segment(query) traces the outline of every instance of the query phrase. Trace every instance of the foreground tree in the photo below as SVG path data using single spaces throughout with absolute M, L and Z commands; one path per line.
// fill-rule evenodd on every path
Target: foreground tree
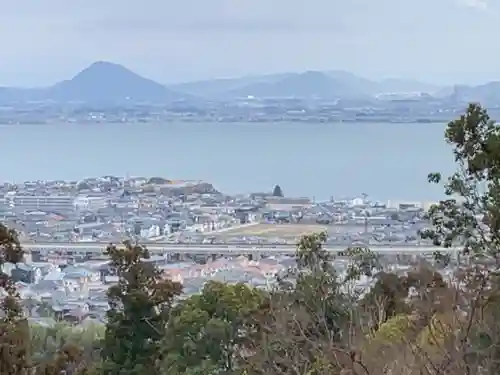
M 146 248 L 126 241 L 123 248 L 109 246 L 106 251 L 111 260 L 111 265 L 116 271 L 119 278 L 118 284 L 111 287 L 108 291 L 109 310 L 107 314 L 108 318 L 102 352 L 104 374 L 112 375 L 146 375 L 160 374 L 161 349 L 161 343 L 175 298 L 181 294 L 182 288 L 180 284 L 164 279 L 153 263 L 147 261 L 149 254 Z
M 36 324 L 30 324 L 30 341 L 33 365 L 50 362 L 54 358 L 64 349 L 68 350 L 70 345 L 76 349 L 72 352 L 80 352 L 78 357 L 83 363 L 90 364 L 100 359 L 100 353 L 102 342 L 104 338 L 105 328 L 103 324 L 89 324 L 84 327 L 75 327 L 69 324 L 63 323 L 59 323 L 52 327 L 41 326 Z
M 433 228 L 423 232 L 422 236 L 433 241 L 435 245 L 450 249 L 455 249 L 460 257 L 459 275 L 460 279 L 459 295 L 455 300 L 453 329 L 446 331 L 446 340 L 434 340 L 435 346 L 441 346 L 441 356 L 429 356 L 434 373 L 447 374 L 499 374 L 500 365 L 500 324 L 495 317 L 500 296 L 500 126 L 491 119 L 486 110 L 477 104 L 471 104 L 463 115 L 458 119 L 449 123 L 445 135 L 446 141 L 452 146 L 458 170 L 444 182 L 446 198 L 431 208 L 429 214 Z M 429 174 L 429 182 L 438 183 L 442 182 L 442 176 L 438 173 Z M 436 252 L 436 258 L 442 258 L 443 254 Z
M 270 294 L 269 300 L 256 317 L 257 329 L 248 343 L 242 359 L 246 373 L 253 374 L 337 374 L 341 371 L 362 371 L 364 366 L 353 349 L 356 345 L 356 305 L 359 295 L 353 285 L 353 281 L 363 274 L 371 274 L 376 261 L 371 254 L 363 249 L 349 249 L 343 255 L 354 259 L 344 275 L 337 272 L 333 264 L 333 257 L 322 247 L 327 238 L 325 232 L 303 237 L 298 244 L 296 256 L 297 268 L 279 280 L 279 287 Z
M 193 296 L 182 302 L 173 312 L 165 340 L 166 359 L 164 365 L 169 374 L 215 374 L 234 373 L 238 366 L 237 360 L 244 342 L 250 330 L 253 330 L 252 321 L 253 316 L 267 299 L 265 292 L 242 283 L 231 284 L 209 281 L 204 287 L 201 293 Z
M 78 346 L 70 344 L 66 344 L 59 348 L 54 356 L 49 360 L 36 366 L 36 374 L 45 375 L 59 375 L 63 374 L 72 375 L 82 375 L 87 373 L 87 368 L 93 364 L 91 363 L 85 362 L 82 357 L 82 350 Z
M 14 282 L 4 271 L 4 267 L 5 263 L 17 263 L 22 261 L 24 255 L 16 232 L 5 227 L 4 225 L 0 224 L 0 292 L 2 297 L 0 311 L 0 375 L 26 375 L 30 366 L 29 349 L 29 329 L 27 321 L 23 316 L 20 298 Z

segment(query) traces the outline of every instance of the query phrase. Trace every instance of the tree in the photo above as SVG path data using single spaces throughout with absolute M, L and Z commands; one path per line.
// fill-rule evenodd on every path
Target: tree
M 280 186 L 279 185 L 275 185 L 273 189 L 273 191 L 272 195 L 275 197 L 284 197 L 284 195 Z
M 70 344 L 64 344 L 51 359 L 41 364 L 36 367 L 36 373 L 43 375 L 62 375 L 60 374 L 76 375 L 85 374 L 87 367 L 89 364 L 82 360 L 82 350 L 78 346 Z
M 0 325 L 0 375 L 25 375 L 30 365 L 29 350 L 29 329 L 27 321 L 23 315 L 20 300 L 14 281 L 4 272 L 3 266 L 7 263 L 20 263 L 23 259 L 24 253 L 22 249 L 16 232 L 0 224 L 0 293 L 2 293 Z
M 381 326 L 394 317 L 410 313 L 411 309 L 407 302 L 410 286 L 406 276 L 397 275 L 393 273 L 389 273 L 382 271 L 375 276 L 375 283 L 369 291 L 365 294 L 359 304 L 366 312 L 369 328 L 377 332 Z
M 416 321 L 416 317 L 410 314 L 398 314 L 383 322 L 373 334 L 368 335 L 362 346 L 362 355 L 370 369 L 376 373 L 385 369 L 394 369 L 398 367 L 399 358 L 407 363 L 413 359 L 411 354 L 407 350 L 407 344 L 418 335 L 419 329 Z M 381 358 L 386 361 L 380 361 Z
M 204 287 L 201 294 L 195 295 L 182 302 L 174 310 L 171 317 L 165 343 L 166 359 L 164 366 L 171 374 L 188 374 L 233 373 L 238 366 L 237 361 L 243 343 L 248 333 L 252 328 L 250 324 L 252 315 L 259 309 L 266 299 L 266 293 L 243 283 L 232 284 L 210 281 Z
M 355 328 L 356 302 L 359 295 L 351 283 L 363 274 L 371 274 L 376 262 L 371 253 L 359 248 L 347 249 L 343 255 L 350 257 L 352 261 L 344 275 L 337 272 L 333 264 L 334 257 L 322 247 L 327 238 L 326 232 L 303 237 L 298 243 L 296 254 L 297 269 L 279 279 L 279 287 L 271 292 L 269 300 L 255 317 L 257 324 L 251 340 L 247 344 L 245 353 L 249 353 L 244 367 L 247 374 L 335 374 L 345 370 L 362 370 L 364 366 L 352 349 L 356 344 L 353 339 Z
M 34 364 L 46 363 L 52 359 L 66 346 L 71 345 L 79 348 L 81 359 L 87 363 L 93 363 L 99 359 L 101 345 L 104 338 L 105 328 L 104 324 L 89 324 L 84 327 L 75 327 L 65 323 L 58 323 L 52 327 L 43 326 L 35 324 L 30 324 L 30 339 L 32 358 Z
M 450 249 L 454 248 L 461 257 L 458 272 L 460 279 L 460 287 L 454 310 L 462 319 L 454 319 L 454 328 L 451 332 L 447 331 L 445 353 L 436 367 L 443 373 L 469 373 L 495 374 L 500 371 L 500 351 L 496 348 L 500 347 L 500 324 L 491 315 L 495 309 L 490 308 L 500 297 L 500 126 L 491 119 L 486 110 L 478 104 L 470 104 L 465 113 L 458 119 L 449 123 L 445 133 L 446 142 L 452 147 L 458 170 L 443 183 L 446 197 L 430 209 L 428 215 L 433 227 L 422 232 L 423 238 L 432 240 L 435 245 Z M 441 183 L 442 177 L 440 173 L 431 173 L 428 178 L 431 183 Z M 439 252 L 435 252 L 438 259 L 444 256 Z M 485 341 L 490 343 L 486 346 L 482 345 Z
M 149 253 L 145 247 L 126 241 L 123 248 L 109 246 L 106 250 L 106 254 L 111 258 L 111 265 L 116 271 L 119 278 L 118 284 L 111 287 L 108 291 L 108 302 L 110 307 L 107 313 L 107 322 L 102 354 L 104 372 L 109 375 L 140 374 L 154 375 L 160 373 L 159 364 L 161 357 L 161 343 L 175 298 L 181 294 L 182 286 L 178 283 L 163 279 L 162 275 L 153 263 L 145 261 L 149 258 Z
M 423 263 L 401 275 L 381 271 L 375 278 L 376 282 L 364 296 L 361 301 L 360 306 L 365 314 L 361 314 L 368 323 L 368 333 L 361 347 L 362 356 L 367 367 L 374 373 L 384 372 L 389 373 L 419 373 L 427 364 L 426 360 L 432 355 L 434 359 L 439 358 L 439 351 L 435 350 L 430 340 L 425 340 L 421 337 L 445 337 L 440 325 L 434 323 L 443 323 L 454 317 L 453 311 L 455 290 L 451 289 L 446 283 L 441 275 L 428 264 Z M 438 344 L 443 344 L 445 340 L 441 340 Z M 379 360 L 384 357 L 384 361 Z

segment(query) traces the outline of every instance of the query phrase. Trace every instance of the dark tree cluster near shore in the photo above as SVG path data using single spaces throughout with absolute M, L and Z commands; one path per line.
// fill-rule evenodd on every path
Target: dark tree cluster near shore
M 207 281 L 200 293 L 186 297 L 182 295 L 182 285 L 164 278 L 150 261 L 147 248 L 129 242 L 105 249 L 119 280 L 108 291 L 109 308 L 105 327 L 91 327 L 78 334 L 64 326 L 49 328 L 29 324 L 23 313 L 19 294 L 4 265 L 22 261 L 23 252 L 15 232 L 0 224 L 0 288 L 1 292 L 0 337 L 0 375 L 98 375 L 383 375 L 498 375 L 500 371 L 500 128 L 480 105 L 471 104 L 460 118 L 449 123 L 444 138 L 452 147 L 457 167 L 454 175 L 444 178 L 438 173 L 429 174 L 430 183 L 444 184 L 445 198 L 428 211 L 431 227 L 421 233 L 422 237 L 432 240 L 436 246 L 434 262 L 418 260 L 405 272 L 388 269 L 377 255 L 364 248 L 349 248 L 341 255 L 348 260 L 344 272 L 334 266 L 334 256 L 323 248 L 327 234 L 321 233 L 305 236 L 298 242 L 295 256 L 296 266 L 281 274 L 266 291 L 246 285 Z M 370 288 L 363 287 L 359 281 L 368 278 L 373 281 Z M 460 250 L 451 256 L 446 250 L 451 248 Z
M 284 197 L 283 191 L 279 185 L 275 185 L 273 189 L 272 195 L 275 197 Z

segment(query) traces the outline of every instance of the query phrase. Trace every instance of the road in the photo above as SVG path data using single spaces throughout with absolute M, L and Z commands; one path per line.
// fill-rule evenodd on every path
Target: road
M 269 254 L 292 255 L 296 252 L 296 247 L 292 245 L 259 245 L 255 246 L 242 244 L 241 245 L 209 244 L 184 244 L 156 243 L 146 245 L 150 252 L 156 254 L 176 253 L 183 254 L 230 254 L 234 255 L 245 254 Z M 108 244 L 105 243 L 26 243 L 21 246 L 28 251 L 39 251 L 43 253 L 53 251 L 68 253 L 102 253 Z M 373 252 L 391 254 L 416 254 L 431 253 L 437 250 L 443 250 L 437 247 L 427 246 L 386 246 L 377 245 L 369 247 Z M 340 252 L 345 250 L 347 246 L 325 246 L 325 250 L 332 252 Z M 458 251 L 458 249 L 449 249 L 450 252 Z

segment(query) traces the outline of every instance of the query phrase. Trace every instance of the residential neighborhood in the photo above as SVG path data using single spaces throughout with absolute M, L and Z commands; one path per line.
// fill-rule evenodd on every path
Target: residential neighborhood
M 5 183 L 0 189 L 0 221 L 19 232 L 21 244 L 102 244 L 103 252 L 109 243 L 119 245 L 126 240 L 141 243 L 146 246 L 158 243 L 176 244 L 237 245 L 245 244 L 254 246 L 295 245 L 302 235 L 320 232 L 328 232 L 327 245 L 346 247 L 407 246 L 423 246 L 427 244 L 420 239 L 419 231 L 429 226 L 424 216 L 430 202 L 382 202 L 370 200 L 367 195 L 317 202 L 306 197 L 284 197 L 268 191 L 242 195 L 230 195 L 217 191 L 210 183 L 197 181 L 177 181 L 156 177 L 127 177 L 103 176 L 74 181 L 29 181 L 21 183 Z M 108 308 L 106 290 L 117 281 L 117 277 L 103 254 L 63 253 L 55 249 L 45 253 L 27 252 L 25 264 L 10 265 L 4 270 L 16 280 L 27 316 L 41 324 L 51 324 L 60 320 L 78 324 L 103 321 Z M 243 255 L 227 256 L 221 254 L 211 257 L 191 255 L 173 258 L 166 255 L 153 255 L 147 261 L 155 263 L 165 277 L 183 283 L 185 296 L 199 292 L 207 280 L 218 280 L 226 282 L 244 282 L 261 288 L 271 288 L 279 274 L 296 267 L 293 257 L 280 255 L 263 257 L 257 260 Z M 341 271 L 346 267 L 348 260 L 340 259 L 334 264 Z M 402 256 L 398 254 L 398 263 L 402 264 Z

